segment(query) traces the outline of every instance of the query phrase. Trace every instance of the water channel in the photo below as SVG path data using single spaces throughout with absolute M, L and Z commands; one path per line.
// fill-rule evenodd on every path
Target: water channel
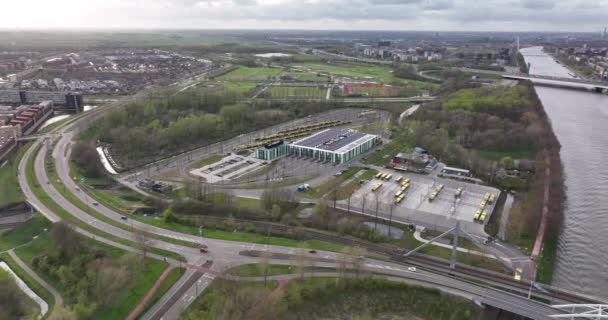
M 559 240 L 557 259 L 553 279 L 553 285 L 582 293 L 608 298 L 608 164 L 603 162 L 608 160 L 608 96 L 597 93 L 541 86 L 536 86 L 536 90 L 550 119 L 555 133 L 562 146 L 561 158 L 566 178 L 567 197 L 563 230 Z M 572 77 L 573 73 L 550 56 L 543 53 L 541 47 L 534 47 L 521 50 L 532 74 L 566 77 Z

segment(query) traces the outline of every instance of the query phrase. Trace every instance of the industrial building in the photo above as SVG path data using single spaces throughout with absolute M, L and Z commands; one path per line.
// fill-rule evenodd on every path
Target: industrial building
M 313 134 L 309 136 L 288 144 L 281 142 L 275 143 L 256 150 L 256 157 L 266 160 L 272 160 L 288 154 L 293 154 L 302 157 L 306 157 L 334 163 L 342 163 L 347 162 L 370 149 L 380 140 L 378 136 L 359 132 L 352 130 L 330 128 Z

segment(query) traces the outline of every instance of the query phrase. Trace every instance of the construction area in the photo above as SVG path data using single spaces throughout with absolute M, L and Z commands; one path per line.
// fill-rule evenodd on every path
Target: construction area
M 363 184 L 351 197 L 349 206 L 347 200 L 340 201 L 338 206 L 344 209 L 348 206 L 351 211 L 357 211 L 369 215 L 378 216 L 387 219 L 392 216 L 393 221 L 419 225 L 433 230 L 444 231 L 452 228 L 457 220 L 461 222 L 461 228 L 469 233 L 485 237 L 484 225 L 490 218 L 500 191 L 492 187 L 429 176 L 399 172 L 391 170 L 382 170 L 379 175 L 386 174 Z M 385 178 L 390 173 L 391 177 Z

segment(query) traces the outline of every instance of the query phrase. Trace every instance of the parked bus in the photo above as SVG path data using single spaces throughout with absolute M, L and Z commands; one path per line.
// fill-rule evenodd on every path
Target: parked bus
M 404 196 L 405 195 L 403 195 L 399 196 L 399 197 L 395 199 L 395 204 L 398 204 L 403 200 Z
M 460 198 L 462 194 L 463 190 L 463 189 L 464 188 L 461 187 L 457 188 L 457 189 L 454 196 L 456 197 L 454 198 Z
M 377 191 L 379 189 L 383 186 L 383 183 L 379 183 L 375 185 L 372 189 L 373 192 Z

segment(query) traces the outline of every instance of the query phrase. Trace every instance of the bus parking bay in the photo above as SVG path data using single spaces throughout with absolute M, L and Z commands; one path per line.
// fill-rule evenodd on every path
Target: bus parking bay
M 385 169 L 380 172 L 393 175 L 390 180 L 375 178 L 364 184 L 351 196 L 350 209 L 361 212 L 364 206 L 366 214 L 376 216 L 376 201 L 378 205 L 378 216 L 386 219 L 390 218 L 391 206 L 393 220 L 405 223 L 411 223 L 439 231 L 446 230 L 454 226 L 456 219 L 461 221 L 461 227 L 466 231 L 483 237 L 487 236 L 484 230 L 484 225 L 489 220 L 495 205 L 495 201 L 490 204 L 488 200 L 483 209 L 479 205 L 485 200 L 486 194 L 494 194 L 496 200 L 499 196 L 500 190 L 491 187 L 449 179 L 406 173 Z M 402 175 L 404 180 L 410 179 L 409 186 L 405 192 L 405 197 L 397 204 L 395 203 L 396 195 L 401 189 L 402 184 L 396 181 Z M 487 214 L 484 221 L 474 221 L 475 214 L 479 210 L 485 210 Z M 431 194 L 441 183 L 443 187 L 432 201 L 428 201 Z M 459 187 L 463 189 L 460 197 L 454 197 Z M 344 208 L 347 200 L 343 200 L 339 205 Z M 381 182 L 382 186 L 372 191 Z

